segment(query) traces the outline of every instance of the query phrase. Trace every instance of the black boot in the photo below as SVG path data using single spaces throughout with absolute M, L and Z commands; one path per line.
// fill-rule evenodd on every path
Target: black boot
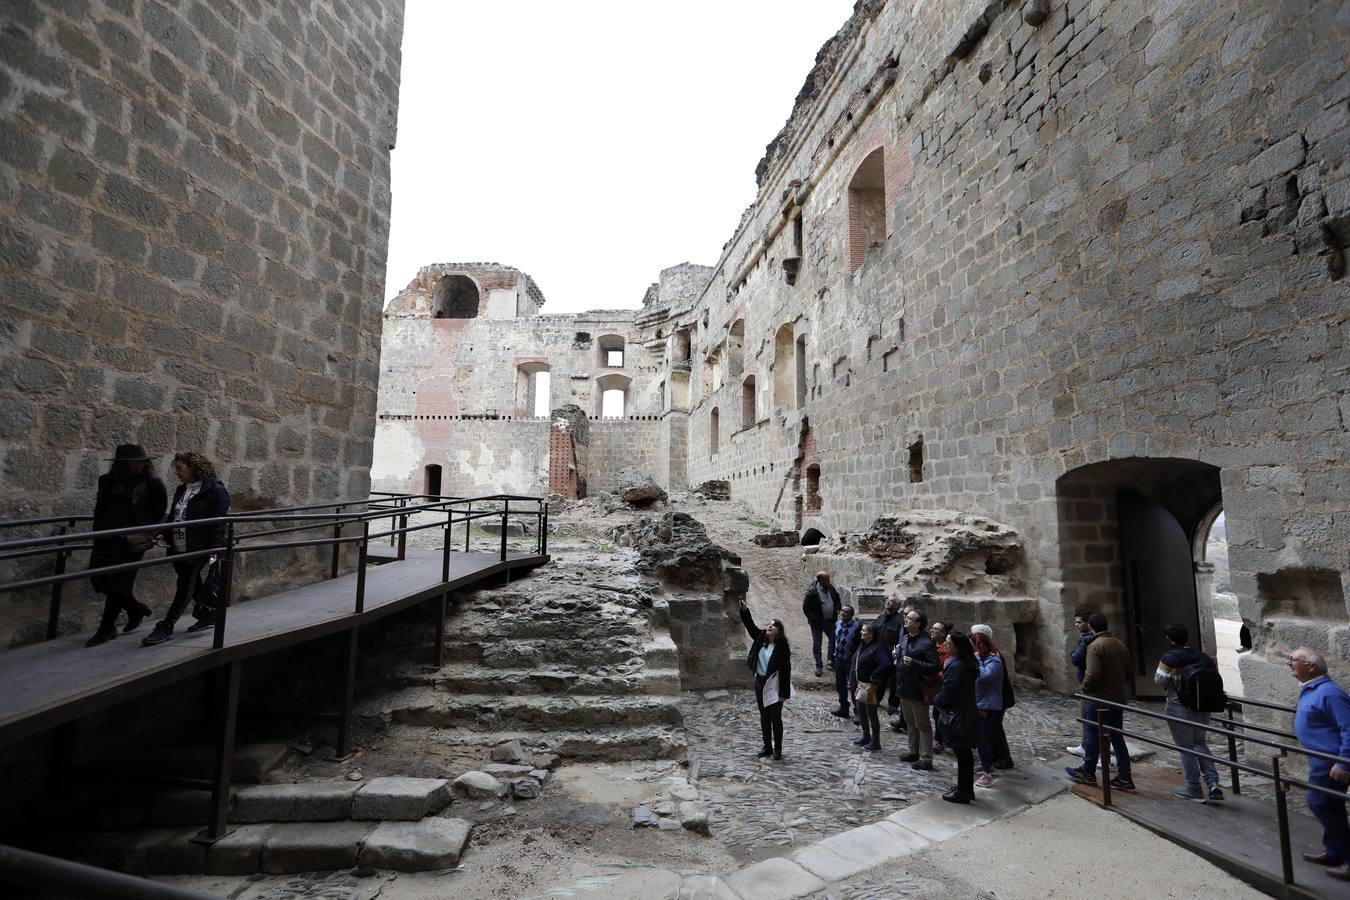
M 969 794 L 962 793 L 957 788 L 953 788 L 942 795 L 942 799 L 949 802 L 960 804 L 968 804 L 972 802 L 973 796 Z
M 117 636 L 117 632 L 115 626 L 107 629 L 101 627 L 86 643 L 85 647 L 94 647 L 103 644 Z
M 127 606 L 128 621 L 122 633 L 129 633 L 135 630 L 152 612 L 151 608 L 141 602 L 133 600 L 132 604 Z

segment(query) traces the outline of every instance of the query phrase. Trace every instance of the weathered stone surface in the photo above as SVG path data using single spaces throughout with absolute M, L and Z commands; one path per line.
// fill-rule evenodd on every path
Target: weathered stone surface
M 703 525 L 686 513 L 676 512 L 657 518 L 645 518 L 611 530 L 611 536 L 620 546 L 632 546 L 639 551 L 639 570 L 654 575 L 677 586 L 691 588 L 715 588 L 721 585 L 726 552 L 710 541 Z
M 272 826 L 265 840 L 262 856 L 262 871 L 273 874 L 329 870 L 352 867 L 356 864 L 360 848 L 373 826 L 362 822 L 334 822 L 328 823 L 279 824 Z
M 693 801 L 681 801 L 678 808 L 679 819 L 683 828 L 706 836 L 710 834 L 710 829 L 708 811 L 706 803 L 700 799 Z
M 261 871 L 263 849 L 272 831 L 272 825 L 251 824 L 239 826 L 207 848 L 205 872 L 215 875 L 248 875 Z
M 726 884 L 744 900 L 782 900 L 806 896 L 824 888 L 826 883 L 794 862 L 781 858 L 773 858 L 745 867 L 726 878 Z
M 539 796 L 540 786 L 539 782 L 531 778 L 519 778 L 511 781 L 510 788 L 512 796 L 521 799 L 534 799 Z
M 392 869 L 398 871 L 423 871 L 447 868 L 457 865 L 470 836 L 472 825 L 464 819 L 431 816 L 418 822 L 381 822 L 366 838 L 359 856 L 360 864 L 380 869 Z
M 348 818 L 352 811 L 353 798 L 363 786 L 350 782 L 312 782 L 314 783 L 257 785 L 241 789 L 237 792 L 232 820 L 243 823 L 272 822 L 326 821 Z
M 498 762 L 507 763 L 517 763 L 524 759 L 524 752 L 520 742 L 513 739 L 495 745 L 491 750 L 491 759 Z
M 798 545 L 798 533 L 791 531 L 774 531 L 754 535 L 751 540 L 757 545 L 763 547 L 786 547 Z
M 615 486 L 614 491 L 624 503 L 637 508 L 644 508 L 657 503 L 663 503 L 667 498 L 667 494 L 648 473 L 634 467 L 627 467 L 619 471 L 615 476 Z
M 400 777 L 378 777 L 367 782 L 354 796 L 351 809 L 351 817 L 356 820 L 417 820 L 440 811 L 451 801 L 451 793 L 447 780 Z
M 729 888 L 721 878 L 715 876 L 699 875 L 690 875 L 684 877 L 681 883 L 679 895 L 679 900 L 742 900 L 739 896 Z
M 495 799 L 501 794 L 502 784 L 495 778 L 487 773 L 476 771 L 470 771 L 459 776 L 450 784 L 451 793 L 456 797 L 462 797 L 470 799 Z
M 517 765 L 502 763 L 492 763 L 482 767 L 482 771 L 495 777 L 500 778 L 507 778 L 530 774 L 533 770 L 529 765 Z
M 702 482 L 690 492 L 710 501 L 727 501 L 731 499 L 731 490 L 730 481 L 713 479 Z

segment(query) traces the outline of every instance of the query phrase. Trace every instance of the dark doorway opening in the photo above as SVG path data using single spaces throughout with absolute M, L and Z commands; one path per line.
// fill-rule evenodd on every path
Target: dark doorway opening
M 441 496 L 442 482 L 442 466 L 435 464 L 431 464 L 424 467 L 424 480 L 423 493 L 428 495 L 437 496 Z
M 814 546 L 819 545 L 824 537 L 823 533 L 817 529 L 813 528 L 809 528 L 801 534 L 800 543 L 803 546 Z
M 1185 624 L 1192 635 L 1191 645 L 1212 654 L 1215 646 L 1211 579 L 1196 541 L 1203 547 L 1222 497 L 1217 466 L 1183 459 L 1129 458 L 1084 466 L 1066 473 L 1056 482 L 1065 621 L 1079 608 L 1106 614 L 1112 632 L 1130 647 L 1137 695 L 1160 696 L 1151 676 L 1166 645 L 1162 630 L 1170 621 Z

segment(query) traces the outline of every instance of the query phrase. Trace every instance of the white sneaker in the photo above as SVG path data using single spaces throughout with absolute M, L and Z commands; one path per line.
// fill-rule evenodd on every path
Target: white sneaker
M 1082 744 L 1077 746 L 1069 747 L 1065 748 L 1067 753 L 1078 756 L 1082 756 L 1085 752 Z

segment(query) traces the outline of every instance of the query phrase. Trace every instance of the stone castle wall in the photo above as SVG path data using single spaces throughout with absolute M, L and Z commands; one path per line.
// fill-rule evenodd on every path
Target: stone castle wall
M 402 26 L 400 0 L 334 0 L 315 4 L 165 5 L 154 0 L 71 4 L 39 1 L 7 7 L 0 56 L 0 386 L 0 509 L 5 516 L 89 511 L 95 479 L 116 443 L 141 442 L 165 465 L 174 450 L 198 450 L 215 460 L 238 505 L 259 507 L 365 495 L 373 440 L 381 308 L 390 205 L 389 151 L 394 142 Z
M 1082 557 L 1071 529 L 1080 473 L 1090 483 L 1157 493 L 1200 463 L 1214 470 L 1227 518 L 1234 586 L 1259 645 L 1243 666 L 1267 693 L 1290 694 L 1278 659 L 1291 640 L 1312 640 L 1350 672 L 1350 636 L 1344 599 L 1350 563 L 1350 483 L 1345 480 L 1350 297 L 1342 257 L 1350 215 L 1345 12 L 1328 3 L 1273 10 L 1264 2 L 1159 3 L 1053 2 L 1050 20 L 1033 29 L 1011 3 L 864 3 L 855 14 L 848 41 L 764 163 L 761 194 L 686 321 L 696 326 L 688 479 L 730 478 L 735 496 L 791 528 L 863 530 L 875 516 L 898 510 L 950 508 L 981 512 L 1013 525 L 1027 542 L 1029 579 L 1042 600 L 1039 634 L 1047 660 L 1068 651 L 1071 609 L 1092 602 L 1124 627 L 1120 558 Z M 877 147 L 884 153 L 885 232 L 854 270 L 850 250 L 851 182 Z M 703 360 L 724 353 L 731 324 L 744 317 L 744 374 L 756 376 L 757 422 L 744 428 L 738 380 L 710 392 Z M 819 456 L 821 509 L 795 517 L 793 474 L 807 426 Z M 1106 521 L 1081 526 L 1115 547 L 1119 530 Z M 719 411 L 718 453 L 708 451 L 713 407 Z M 805 342 L 800 405 L 794 342 Z M 790 285 L 782 261 L 800 256 L 799 271 Z M 795 248 L 794 215 L 802 216 L 802 250 Z M 1046 674 L 1067 688 L 1067 670 Z M 782 327 L 793 352 L 779 353 Z

